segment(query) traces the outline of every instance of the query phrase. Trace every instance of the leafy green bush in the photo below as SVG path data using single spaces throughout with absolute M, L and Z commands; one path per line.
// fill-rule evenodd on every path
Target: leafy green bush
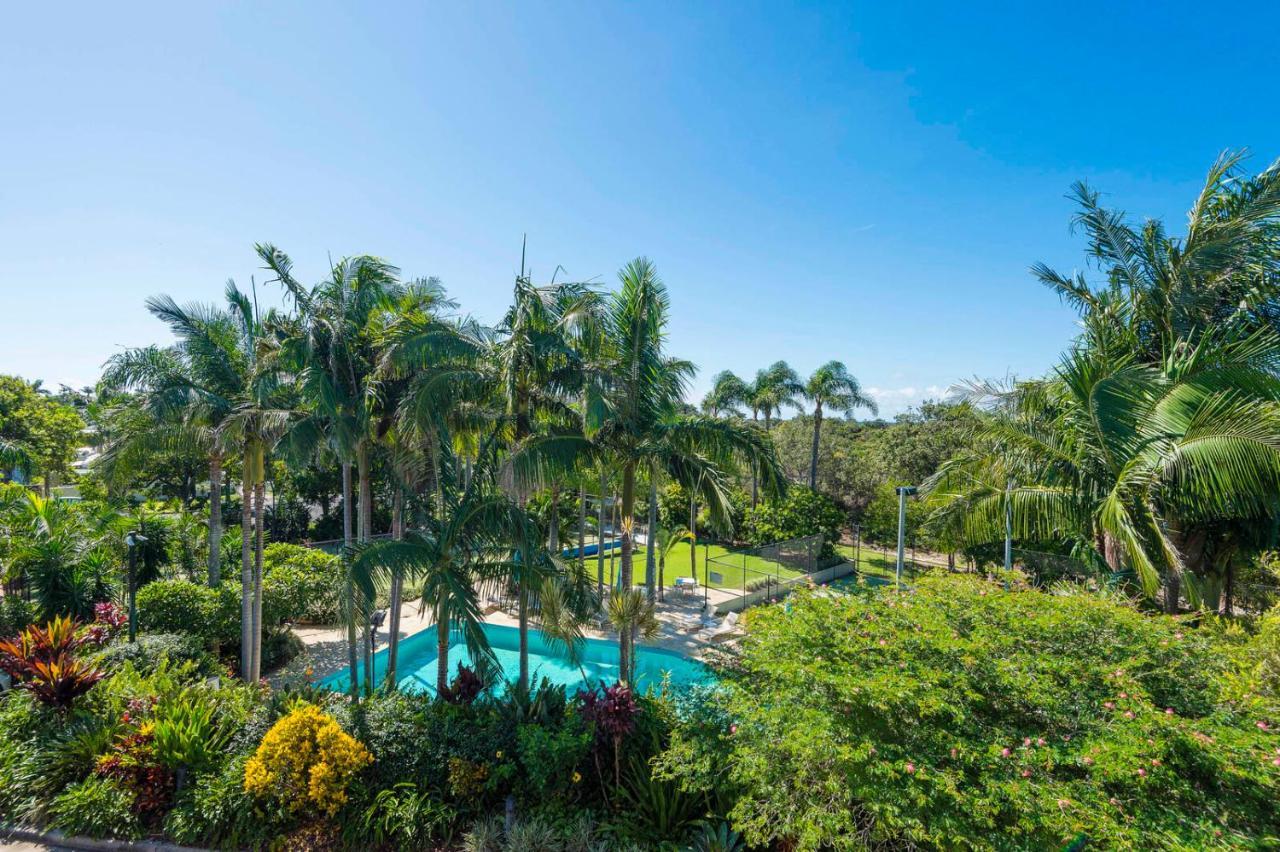
M 141 834 L 141 827 L 134 811 L 134 795 L 118 782 L 104 778 L 92 776 L 69 787 L 50 803 L 49 814 L 52 825 L 70 835 L 82 835 L 99 838 L 137 839 Z
M 138 626 L 144 632 L 200 635 L 211 641 L 222 638 L 211 634 L 210 624 L 217 606 L 218 590 L 185 580 L 159 580 L 142 587 L 137 593 Z
M 517 730 L 518 754 L 522 770 L 522 779 L 537 796 L 551 796 L 568 792 L 581 783 L 582 777 L 577 768 L 588 756 L 594 736 L 574 715 L 562 726 L 550 727 L 534 724 L 520 725 Z
M 225 673 L 217 660 L 205 648 L 200 636 L 160 633 L 139 635 L 133 644 L 118 638 L 100 650 L 85 656 L 89 661 L 109 672 L 118 671 L 127 661 L 141 672 L 150 672 L 165 664 L 179 665 L 189 663 L 193 665 L 196 672 L 203 676 L 211 676 Z
M 1280 833 L 1276 724 L 1280 704 L 1239 683 L 1236 640 L 1080 592 L 1009 591 L 973 578 L 926 577 L 910 593 L 873 592 L 847 597 L 800 592 L 789 605 L 752 611 L 738 664 L 726 674 L 721 702 L 729 722 L 725 727 L 681 726 L 662 761 L 663 769 L 696 788 L 712 783 L 741 792 L 729 817 L 754 846 L 777 841 L 802 849 L 857 847 L 866 841 L 938 848 L 1059 848 L 1082 837 L 1100 848 L 1193 848 L 1247 846 Z
M 35 622 L 37 613 L 33 604 L 16 595 L 5 595 L 0 598 L 0 640 L 14 637 L 31 624 Z
M 341 588 L 341 563 L 338 557 L 313 548 L 283 543 L 272 543 L 264 549 L 263 573 L 264 619 L 269 625 L 287 622 L 330 624 L 338 622 L 339 593 Z
M 819 534 L 823 535 L 822 557 L 834 554 L 834 544 L 839 540 L 840 532 L 846 521 L 845 513 L 828 497 L 801 486 L 792 486 L 782 500 L 771 503 L 762 503 L 746 511 L 742 526 L 742 534 L 751 545 L 756 546 Z

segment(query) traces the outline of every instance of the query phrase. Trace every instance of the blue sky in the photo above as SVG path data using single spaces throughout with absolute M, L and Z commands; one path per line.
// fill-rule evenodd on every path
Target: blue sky
M 721 368 L 748 375 L 781 357 L 804 373 L 831 358 L 844 360 L 891 414 L 968 376 L 1036 375 L 1051 364 L 1072 334 L 1072 316 L 1025 273 L 1034 260 L 1070 270 L 1084 264 L 1081 241 L 1068 232 L 1070 182 L 1085 177 L 1135 217 L 1159 216 L 1178 226 L 1204 172 L 1221 148 L 1249 146 L 1257 169 L 1280 153 L 1273 85 L 1280 75 L 1274 4 L 1211 19 L 1204 4 L 1059 4 L 1061 9 L 938 4 L 373 4 L 306 4 L 19 5 L 8 10 L 0 47 L 0 371 L 78 385 L 93 381 L 102 362 L 119 348 L 167 340 L 141 304 L 148 294 L 214 301 L 228 276 L 247 286 L 255 270 L 254 241 L 273 241 L 292 254 L 304 279 L 319 278 L 329 255 L 379 253 L 411 275 L 438 275 L 469 313 L 496 321 L 508 297 L 525 233 L 536 278 L 562 264 L 571 277 L 611 284 L 620 265 L 640 253 L 655 259 L 673 295 L 670 350 L 701 365 L 695 397 Z

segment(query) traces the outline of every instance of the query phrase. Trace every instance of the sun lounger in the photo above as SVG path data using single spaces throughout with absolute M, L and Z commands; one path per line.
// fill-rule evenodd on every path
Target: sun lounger
M 738 630 L 739 613 L 731 611 L 719 624 L 704 629 L 693 634 L 693 638 L 706 642 L 713 642 L 720 641 Z

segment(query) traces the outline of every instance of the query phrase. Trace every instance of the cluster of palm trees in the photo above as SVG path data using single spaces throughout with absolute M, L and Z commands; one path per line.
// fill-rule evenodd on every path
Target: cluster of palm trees
M 873 398 L 863 392 L 861 385 L 842 362 L 833 359 L 819 367 L 805 380 L 783 360 L 758 371 L 752 382 L 747 382 L 730 371 L 724 371 L 714 376 L 712 388 L 703 399 L 702 408 L 713 417 L 741 416 L 743 408 L 750 410 L 753 421 L 758 422 L 762 415 L 766 432 L 771 429 L 774 418 L 780 415 L 784 406 L 804 412 L 804 401 L 812 404 L 813 431 L 808 485 L 816 489 L 820 437 L 824 413 L 835 412 L 851 418 L 859 407 L 878 415 L 878 408 Z M 758 498 L 756 481 L 753 477 L 752 506 L 756 505 Z
M 1015 539 L 1073 545 L 1076 556 L 1113 571 L 1133 572 L 1150 595 L 1163 590 L 1166 609 L 1177 609 L 1181 599 L 1232 612 L 1235 566 L 1241 555 L 1271 543 L 1280 506 L 1280 198 L 1280 166 L 1250 178 L 1240 173 L 1241 153 L 1227 153 L 1215 163 L 1189 215 L 1185 238 L 1170 237 L 1158 221 L 1134 228 L 1121 213 L 1102 207 L 1096 192 L 1082 184 L 1075 187 L 1076 224 L 1089 238 L 1089 253 L 1106 277 L 1102 286 L 1090 285 L 1083 274 L 1066 276 L 1040 264 L 1032 272 L 1080 312 L 1082 334 L 1047 378 L 1006 387 L 974 387 L 975 395 L 988 403 L 970 450 L 947 463 L 928 484 L 937 522 L 971 544 L 1001 540 L 1009 513 Z
M 681 401 L 694 367 L 664 351 L 670 298 L 652 263 L 642 257 L 624 266 L 612 293 L 572 281 L 535 284 L 521 266 L 509 311 L 495 328 L 459 316 L 438 280 L 402 280 L 396 267 L 367 254 L 341 260 L 314 286 L 297 280 L 290 257 L 270 244 L 255 247 L 272 287 L 283 287 L 286 309 L 259 312 L 256 296 L 228 282 L 224 308 L 155 297 L 146 306 L 174 332 L 174 345 L 131 350 L 110 360 L 102 381 L 149 418 L 149 427 L 119 438 L 107 458 L 173 443 L 200 447 L 208 461 L 210 495 L 208 582 L 220 584 L 222 525 L 219 490 L 228 471 L 239 476 L 241 500 L 242 675 L 251 680 L 261 675 L 264 468 L 273 457 L 294 464 L 335 465 L 341 469 L 348 660 L 353 695 L 374 688 L 371 644 L 363 634 L 377 593 L 390 590 L 388 681 L 394 685 L 401 599 L 407 578 L 422 582 L 422 606 L 434 615 L 439 641 L 438 690 L 447 687 L 449 636 L 461 631 L 475 660 L 492 659 L 480 625 L 482 591 L 494 583 L 513 590 L 520 630 L 520 685 L 527 685 L 529 621 L 539 615 L 542 631 L 574 653 L 587 611 L 605 612 L 619 634 L 622 678 L 631 678 L 632 642 L 653 623 L 656 489 L 664 477 L 683 483 L 714 513 L 727 518 L 728 481 L 746 469 L 771 494 L 784 488 L 780 469 L 768 439 L 742 422 L 687 413 Z M 616 481 L 620 494 L 621 546 L 618 584 L 606 593 L 601 552 L 596 585 L 587 578 L 583 562 L 560 559 L 559 504 L 577 496 L 580 546 L 586 526 L 586 490 Z M 390 471 L 391 541 L 373 542 L 374 469 Z M 649 493 L 648 556 L 643 588 L 634 585 L 637 492 L 647 484 Z M 528 505 L 535 492 L 550 495 L 549 521 L 541 525 Z

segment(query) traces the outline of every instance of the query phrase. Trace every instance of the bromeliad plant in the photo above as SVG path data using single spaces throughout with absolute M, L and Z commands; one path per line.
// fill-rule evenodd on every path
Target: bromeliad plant
M 34 625 L 30 626 L 14 639 L 0 641 L 0 669 L 12 677 L 17 688 L 30 691 L 42 703 L 63 710 L 68 709 L 77 698 L 90 690 L 105 675 L 102 671 L 76 658 L 75 653 L 82 640 L 78 634 L 76 624 L 68 618 L 60 617 L 48 623 L 44 628 Z

